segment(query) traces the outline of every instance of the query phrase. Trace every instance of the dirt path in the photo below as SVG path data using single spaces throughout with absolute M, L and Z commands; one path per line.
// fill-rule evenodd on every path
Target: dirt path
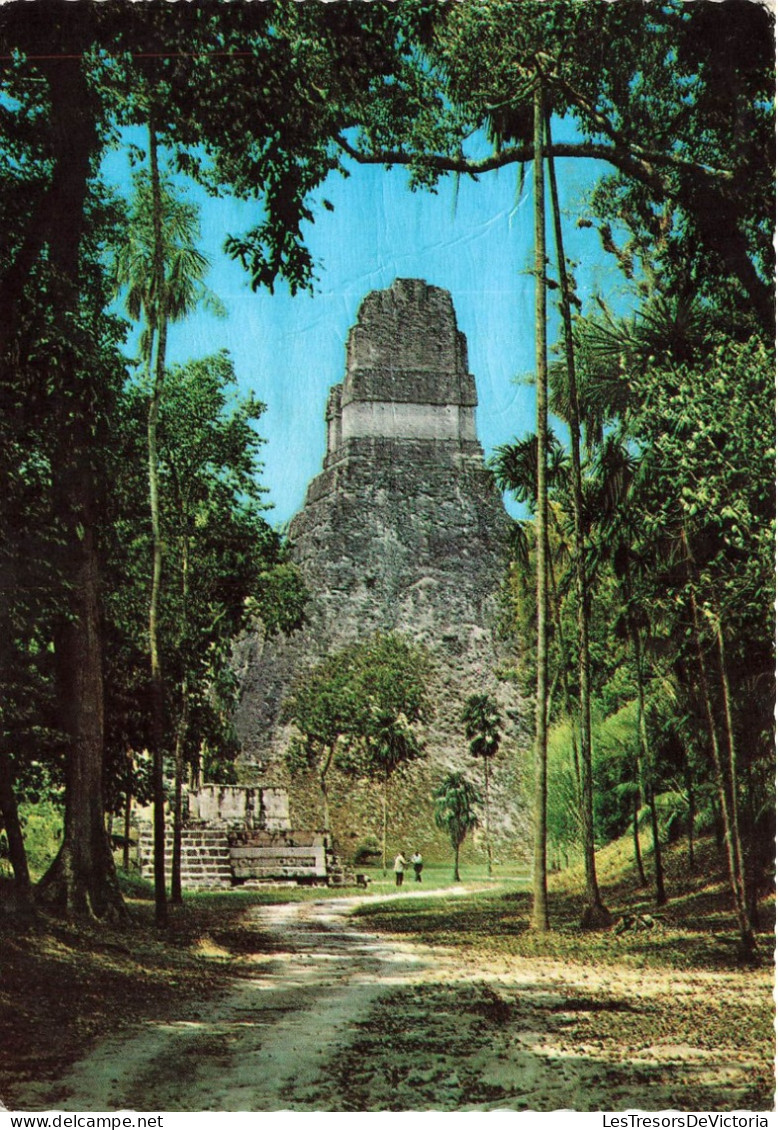
M 699 999 L 748 1008 L 740 975 L 685 973 L 658 976 L 627 969 L 572 969 L 548 958 L 477 964 L 460 953 L 361 932 L 347 914 L 361 899 L 351 898 L 253 909 L 258 951 L 241 959 L 233 989 L 218 1001 L 194 1002 L 181 1013 L 103 1041 L 56 1085 L 37 1085 L 23 1098 L 24 1109 L 177 1111 L 577 1109 L 581 1110 L 758 1109 L 754 1079 L 761 1067 L 736 1050 L 699 1046 L 691 1032 L 668 1023 L 660 1003 L 680 1017 Z M 646 1016 L 656 1029 L 656 1035 L 646 1037 Z M 750 981 L 753 993 L 763 993 L 766 986 Z

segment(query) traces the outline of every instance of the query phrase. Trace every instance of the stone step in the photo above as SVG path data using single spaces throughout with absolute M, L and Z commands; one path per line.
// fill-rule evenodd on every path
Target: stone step
M 201 867 L 223 867 L 229 869 L 231 865 L 229 857 L 225 854 L 218 855 L 198 856 L 190 856 L 184 853 L 181 860 L 182 867 L 188 866 Z M 172 865 L 172 855 L 167 853 L 164 856 L 166 865 Z M 141 863 L 153 861 L 153 855 L 145 857 L 141 856 Z
M 194 833 L 184 833 L 180 841 L 184 844 L 195 845 L 200 844 L 210 846 L 221 846 L 228 847 L 228 838 L 226 834 L 222 833 L 217 833 L 206 835 L 201 832 Z M 139 843 L 145 845 L 153 845 L 154 840 L 152 835 L 141 833 Z M 166 843 L 173 843 L 173 835 L 170 831 L 165 838 Z
M 232 888 L 233 884 L 233 880 L 231 876 L 214 875 L 182 875 L 181 880 L 183 889 L 188 889 L 196 887 L 221 887 L 227 889 Z

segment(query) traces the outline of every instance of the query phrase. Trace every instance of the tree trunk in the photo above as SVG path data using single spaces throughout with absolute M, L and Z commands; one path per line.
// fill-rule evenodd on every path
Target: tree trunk
M 171 867 L 171 881 L 170 902 L 176 905 L 183 904 L 181 873 L 182 855 L 184 754 L 185 740 L 189 724 L 189 711 L 188 682 L 185 675 L 181 685 L 182 703 L 181 712 L 176 734 L 175 761 L 174 809 L 173 818 L 173 845 Z
M 694 846 L 694 828 L 696 816 L 696 800 L 693 777 L 688 757 L 684 751 L 684 770 L 686 789 L 688 801 L 687 840 L 688 864 L 690 872 L 694 872 L 696 868 Z
M 653 784 L 651 777 L 651 759 L 645 715 L 645 697 L 642 664 L 642 653 L 639 630 L 630 617 L 630 631 L 632 636 L 636 678 L 638 705 L 638 747 L 640 751 L 638 771 L 643 780 L 643 786 L 650 813 L 651 821 L 655 878 L 655 901 L 658 906 L 666 905 L 667 897 L 665 889 L 661 850 Z
M 649 781 L 647 785 L 647 795 L 651 820 L 655 875 L 655 899 L 657 906 L 665 906 L 668 900 L 665 888 L 660 836 L 653 783 Z
M 547 391 L 546 260 L 543 137 L 545 119 L 541 86 L 539 80 L 534 95 L 534 204 L 535 226 L 535 326 L 537 425 L 536 583 L 537 587 L 537 670 L 536 703 L 533 888 L 531 929 L 543 933 L 549 929 L 547 886 L 547 720 L 546 711 L 548 684 L 548 593 L 546 551 L 548 535 L 548 510 L 546 458 L 548 421 Z
M 87 522 L 83 528 L 83 553 L 77 590 L 71 594 L 71 609 L 75 608 L 75 617 L 59 625 L 55 640 L 59 710 L 62 727 L 69 738 L 65 768 L 65 811 L 63 841 L 59 853 L 39 885 L 39 897 L 45 903 L 63 911 L 70 917 L 124 918 L 126 914 L 105 825 L 105 808 L 103 800 L 103 697 L 96 551 L 93 544 L 93 527 Z
M 554 620 L 559 644 L 560 659 L 559 666 L 564 695 L 565 709 L 570 723 L 571 743 L 576 784 L 579 793 L 581 786 L 581 776 L 580 763 L 576 733 L 578 726 L 578 720 L 573 709 L 568 677 L 567 673 L 568 659 L 567 645 L 562 622 L 560 607 L 561 601 L 558 596 L 553 563 L 549 545 L 547 545 L 547 554 Z M 553 699 L 554 690 L 552 687 L 549 697 L 549 707 Z
M 601 900 L 596 873 L 593 810 L 591 705 L 590 682 L 588 586 L 586 575 L 583 518 L 583 495 L 580 444 L 580 421 L 570 305 L 570 291 L 565 256 L 554 159 L 550 154 L 548 158 L 549 178 L 561 299 L 570 410 L 569 425 L 571 444 L 572 492 L 574 517 L 575 567 L 578 613 L 580 714 L 581 788 L 581 808 L 586 892 L 582 923 L 587 929 L 610 925 L 611 917 Z M 546 131 L 549 150 L 552 143 L 549 114 L 546 118 Z
M 14 875 L 15 888 L 17 903 L 20 908 L 29 908 L 32 903 L 32 889 L 27 860 L 24 839 L 20 822 L 14 786 L 14 772 L 10 758 L 6 753 L 0 752 L 0 811 L 7 836 L 10 860 Z
M 647 886 L 647 881 L 643 864 L 639 833 L 639 819 L 638 821 L 640 796 L 638 791 L 636 791 L 633 802 L 632 824 L 633 836 L 633 842 L 636 868 L 638 873 L 639 886 L 643 887 Z
M 388 785 L 389 772 L 385 768 L 384 775 L 382 793 L 382 867 L 383 875 L 386 876 L 387 870 L 387 833 Z
M 760 928 L 760 916 L 759 899 L 760 887 L 765 877 L 765 867 L 761 860 L 758 845 L 761 839 L 755 802 L 753 766 L 749 764 L 746 768 L 747 778 L 747 825 L 749 830 L 748 841 L 744 846 L 744 875 L 749 921 L 754 932 L 758 932 Z M 768 854 L 774 861 L 774 820 L 768 843 L 773 848 Z
M 156 364 L 147 421 L 149 493 L 152 534 L 152 581 L 149 608 L 149 643 L 151 675 L 153 766 L 155 919 L 159 927 L 167 923 L 167 905 L 165 877 L 164 719 L 164 688 L 159 647 L 158 624 L 163 559 L 159 499 L 159 475 L 157 441 L 157 427 L 165 373 L 167 327 L 164 309 L 164 268 L 162 238 L 162 208 L 158 161 L 156 129 L 152 120 L 149 125 L 149 153 L 152 193 L 156 311 L 154 319 L 157 338 Z
M 692 595 L 691 599 L 702 696 L 704 705 L 718 792 L 733 902 L 740 935 L 740 948 L 743 956 L 750 959 L 755 955 L 756 943 L 748 914 L 742 873 L 738 873 L 738 856 L 734 844 L 734 830 L 730 810 L 730 802 L 708 683 L 700 634 L 700 626 L 695 597 Z
M 700 686 L 708 728 L 713 763 L 719 797 L 730 882 L 736 918 L 740 935 L 740 954 L 746 960 L 754 960 L 756 956 L 756 941 L 748 912 L 742 863 L 742 846 L 735 843 L 737 824 L 734 820 L 730 808 L 733 797 L 729 790 L 723 757 L 721 753 L 704 658 L 699 610 L 693 584 L 691 551 L 684 533 L 683 540 L 687 555 L 686 563 L 695 645 L 699 672 Z
M 130 864 L 130 845 L 131 825 L 132 803 L 132 772 L 133 764 L 132 755 L 128 753 L 128 779 L 125 798 L 124 829 L 123 858 L 123 869 L 128 873 Z
M 67 606 L 54 633 L 60 728 L 67 735 L 65 753 L 65 814 L 63 840 L 59 853 L 39 885 L 40 898 L 70 915 L 122 919 L 126 913 L 104 824 L 103 779 L 104 741 L 102 653 L 94 448 L 93 432 L 100 417 L 100 396 L 86 356 L 76 354 L 69 322 L 79 312 L 80 250 L 92 157 L 99 146 L 93 102 L 79 62 L 58 62 L 50 77 L 54 166 L 62 181 L 63 214 L 50 227 L 49 256 L 58 294 L 52 296 L 62 319 L 62 342 L 70 369 L 56 395 L 57 456 L 54 485 L 55 503 L 62 530 L 62 570 L 68 582 Z
M 729 775 L 729 785 L 733 841 L 736 869 L 742 889 L 742 899 L 748 906 L 746 875 L 739 814 L 737 760 L 731 706 L 731 695 L 725 655 L 724 643 L 720 620 L 717 616 L 714 624 L 717 646 L 717 656 L 721 683 L 724 708 L 725 735 L 727 744 Z
M 330 831 L 330 817 L 328 801 L 327 783 L 326 778 L 332 759 L 334 747 L 330 746 L 327 751 L 325 759 L 319 775 L 319 780 L 322 803 L 322 809 L 324 828 L 325 833 Z
M 460 882 L 459 859 L 460 845 L 456 844 L 454 849 L 455 851 L 454 879 L 455 882 Z
M 183 819 L 183 788 L 185 743 L 189 724 L 189 700 L 186 645 L 188 617 L 189 567 L 189 543 L 185 533 L 183 540 L 181 563 L 181 593 L 182 597 L 181 624 L 179 643 L 184 670 L 181 682 L 181 706 L 178 725 L 176 729 L 173 843 L 170 898 L 172 903 L 179 905 L 183 903 L 181 875 Z
M 492 854 L 490 828 L 489 780 L 489 757 L 484 757 L 484 801 L 485 823 L 485 836 L 487 855 L 487 877 L 492 878 Z
M 95 124 L 95 105 L 83 76 L 81 56 L 58 55 L 36 59 L 36 67 L 46 77 L 51 99 L 51 130 L 52 168 L 50 184 L 41 193 L 30 218 L 27 231 L 19 249 L 0 280 L 0 353 L 4 352 L 19 322 L 19 311 L 30 276 L 48 244 L 60 266 L 65 265 L 61 251 L 72 265 L 77 254 L 84 226 L 86 186 L 91 158 L 98 148 L 99 140 Z M 70 288 L 77 277 L 77 272 L 64 275 L 60 281 Z

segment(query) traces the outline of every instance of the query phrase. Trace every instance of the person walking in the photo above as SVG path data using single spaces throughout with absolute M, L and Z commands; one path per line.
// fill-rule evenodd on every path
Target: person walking
M 423 859 L 421 853 L 417 850 L 411 858 L 411 863 L 414 869 L 415 881 L 420 883 L 423 866 Z
M 399 852 L 394 861 L 394 869 L 396 886 L 398 887 L 402 886 L 404 877 L 404 870 L 407 864 L 402 852 Z

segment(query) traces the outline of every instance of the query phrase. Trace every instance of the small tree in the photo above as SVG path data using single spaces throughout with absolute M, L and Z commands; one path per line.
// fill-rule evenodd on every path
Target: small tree
M 160 638 L 173 724 L 167 739 L 174 749 L 175 776 L 173 853 L 171 873 L 171 901 L 181 904 L 181 860 L 183 780 L 186 760 L 199 772 L 200 752 L 205 743 L 230 748 L 234 680 L 229 677 L 232 643 L 254 615 L 262 617 L 266 633 L 301 626 L 305 593 L 295 567 L 283 561 L 280 540 L 261 514 L 267 507 L 259 480 L 261 439 L 253 428 L 265 407 L 252 397 L 237 399 L 233 363 L 223 352 L 167 370 L 165 395 L 160 406 L 159 429 L 160 500 L 168 564 L 167 579 L 161 595 Z
M 378 708 L 371 723 L 371 730 L 366 739 L 366 746 L 369 759 L 369 772 L 380 777 L 382 784 L 382 869 L 386 874 L 387 864 L 388 790 L 389 781 L 395 770 L 423 755 L 423 747 L 406 714 Z
M 357 656 L 357 697 L 366 709 L 361 721 L 361 729 L 348 751 L 339 760 L 342 768 L 355 775 L 371 777 L 380 781 L 382 788 L 382 868 L 385 874 L 387 866 L 388 790 L 391 777 L 405 766 L 423 756 L 423 746 L 417 726 L 427 720 L 431 711 L 427 690 L 429 675 L 429 661 L 425 651 L 396 634 L 376 635 L 359 645 Z
M 466 778 L 463 773 L 449 773 L 443 780 L 433 795 L 435 806 L 434 816 L 436 825 L 448 833 L 455 854 L 454 881 L 460 882 L 459 865 L 459 852 L 468 832 L 478 826 L 479 821 L 475 809 L 483 801 L 478 791 Z
M 353 732 L 356 720 L 357 704 L 350 681 L 350 652 L 346 649 L 324 660 L 303 675 L 285 704 L 282 716 L 284 720 L 293 722 L 300 734 L 291 744 L 286 759 L 288 768 L 293 775 L 305 770 L 316 772 L 321 796 L 323 830 L 330 831 L 330 818 L 328 792 L 328 776 L 338 744 Z
M 292 773 L 305 767 L 318 773 L 326 828 L 330 828 L 326 777 L 335 759 L 339 768 L 353 776 L 378 778 L 383 783 L 383 864 L 386 868 L 387 791 L 390 777 L 400 766 L 422 756 L 422 742 L 414 727 L 427 718 L 430 709 L 426 689 L 429 665 L 425 652 L 398 636 L 376 634 L 368 639 L 350 645 L 321 662 L 301 679 L 285 706 L 284 717 L 295 724 L 302 737 L 291 746 L 287 761 Z
M 465 733 L 469 741 L 470 752 L 474 757 L 483 759 L 484 775 L 484 797 L 485 839 L 487 855 L 487 875 L 492 876 L 492 856 L 490 832 L 489 789 L 489 768 L 491 759 L 497 755 L 501 739 L 502 718 L 496 701 L 488 694 L 473 694 L 467 700 L 460 719 L 465 724 Z

